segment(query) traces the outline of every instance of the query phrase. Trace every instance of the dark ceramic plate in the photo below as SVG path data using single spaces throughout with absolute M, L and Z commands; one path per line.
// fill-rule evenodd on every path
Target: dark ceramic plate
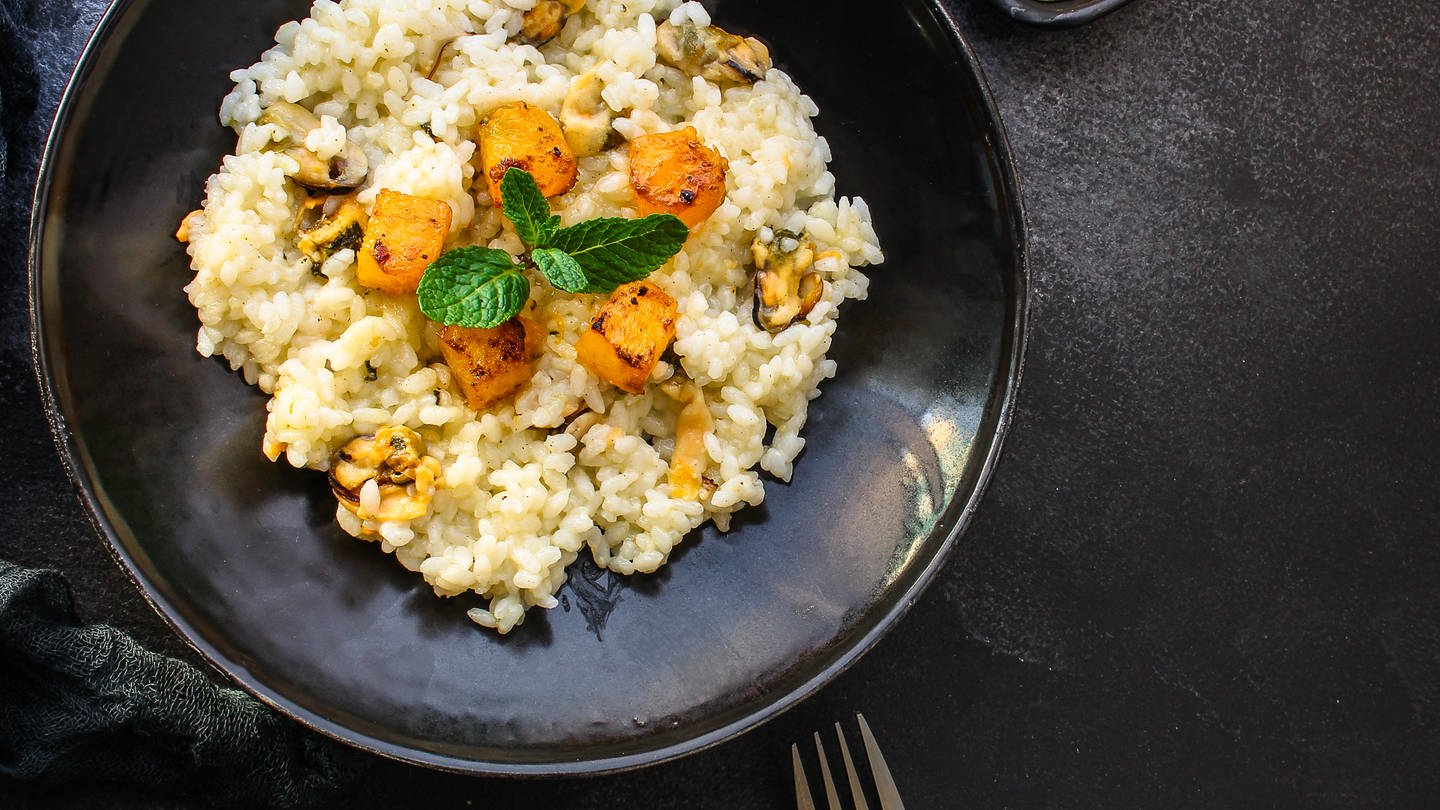
M 992 0 L 1003 10 L 1016 20 L 1039 26 L 1060 28 L 1077 26 L 1102 16 L 1126 4 L 1131 0 Z
M 770 482 L 765 505 L 746 514 L 731 533 L 697 532 L 658 575 L 625 579 L 576 567 L 557 610 L 535 611 L 505 639 L 476 627 L 464 615 L 474 601 L 440 599 L 386 554 L 335 529 L 323 475 L 266 462 L 258 451 L 266 400 L 220 363 L 194 354 L 196 319 L 181 290 L 190 272 L 172 233 L 235 138 L 214 118 L 231 69 L 252 63 L 281 23 L 306 13 L 303 0 L 120 2 L 100 25 L 63 102 L 41 177 L 31 244 L 33 317 L 47 404 L 66 460 L 98 526 L 156 608 L 187 640 L 258 697 L 315 729 L 380 753 L 436 767 L 480 773 L 591 773 L 630 768 L 691 752 L 739 733 L 791 706 L 854 662 L 902 615 L 939 567 L 972 514 L 999 452 L 1020 375 L 1028 291 L 1023 221 L 1011 154 L 972 54 L 943 10 L 923 0 L 861 3 L 817 17 L 806 3 L 711 0 L 719 24 L 768 37 L 779 60 L 824 111 L 817 125 L 832 145 L 841 193 L 868 199 L 889 261 L 874 271 L 870 300 L 848 305 L 832 351 L 841 371 L 810 411 L 809 445 L 789 486 Z

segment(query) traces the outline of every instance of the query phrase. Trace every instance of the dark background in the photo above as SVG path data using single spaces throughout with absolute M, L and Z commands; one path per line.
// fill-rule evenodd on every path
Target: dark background
M 344 806 L 791 808 L 788 744 L 859 709 L 872 721 L 911 808 L 1017 806 L 1426 806 L 1440 790 L 1440 390 L 1440 216 L 1440 21 L 1427 4 L 1393 0 L 1269 4 L 1243 0 L 1140 0 L 1087 28 L 1055 33 L 1019 28 L 982 0 L 948 0 L 983 63 L 1014 145 L 1029 213 L 1034 277 L 1031 341 L 1016 421 L 988 495 L 947 569 L 894 632 L 848 673 L 782 719 L 709 752 L 626 776 L 551 782 L 476 780 L 377 761 Z M 0 70 L 9 149 L 3 201 L 0 376 L 6 484 L 0 488 L 0 558 L 66 572 L 86 618 L 119 625 L 155 649 L 199 662 L 145 604 L 90 527 L 55 454 L 30 367 L 23 248 L 37 157 L 65 79 L 103 2 L 6 3 L 5 14 L 20 15 L 46 80 L 37 98 L 8 93 L 13 52 Z M 105 785 L 40 786 L 0 781 L 0 807 L 185 807 L 178 798 Z

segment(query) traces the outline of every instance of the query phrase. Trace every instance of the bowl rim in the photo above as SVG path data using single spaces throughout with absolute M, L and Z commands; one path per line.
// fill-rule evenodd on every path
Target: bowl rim
M 808 698 L 857 662 L 903 617 L 948 560 L 958 540 L 970 524 L 994 472 L 1013 421 L 1028 343 L 1032 285 L 1027 216 L 1021 193 L 1018 169 L 997 105 L 976 55 L 944 0 L 923 0 L 974 78 L 1001 209 L 999 213 L 1009 234 L 1009 267 L 1005 275 L 1006 320 L 998 358 L 1005 368 L 989 407 L 996 408 L 995 426 L 973 488 L 940 546 L 902 595 L 837 657 L 789 691 L 727 723 L 693 737 L 643 752 L 590 759 L 537 762 L 489 762 L 426 751 L 372 737 L 276 694 L 269 694 L 244 664 L 221 653 L 148 584 L 138 562 L 126 548 L 108 516 L 108 507 L 94 487 L 93 466 L 65 417 L 56 388 L 57 368 L 45 339 L 42 254 L 48 207 L 66 132 L 77 110 L 83 87 L 99 66 L 105 46 L 135 22 L 130 13 L 149 5 L 150 0 L 116 0 L 106 10 L 79 55 L 58 104 L 42 154 L 33 197 L 27 255 L 30 350 L 44 410 L 60 458 L 88 518 L 116 564 L 125 572 L 147 603 L 186 645 L 251 696 L 306 728 L 351 747 L 410 764 L 467 775 L 518 777 L 594 776 L 627 772 L 677 759 L 708 749 L 760 727 Z
M 1012 18 L 1021 22 L 1041 27 L 1058 28 L 1075 27 L 1099 18 L 1127 4 L 1131 0 L 993 0 L 996 4 Z

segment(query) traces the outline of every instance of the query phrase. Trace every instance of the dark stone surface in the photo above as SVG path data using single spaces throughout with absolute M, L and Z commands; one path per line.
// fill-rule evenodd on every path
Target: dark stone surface
M 1434 210 L 1440 191 L 1440 94 L 1434 93 L 1440 22 L 1424 4 L 1387 0 L 1284 4 L 1229 0 L 1139 1 L 1082 30 L 1047 33 L 1018 28 L 980 0 L 952 4 L 983 62 L 1016 148 L 1032 227 L 1035 293 L 1031 347 L 1017 421 L 992 488 L 954 560 L 906 620 L 850 672 L 785 717 L 713 751 L 628 776 L 557 782 L 480 781 L 378 761 L 347 806 L 790 808 L 787 744 L 857 708 L 876 726 L 909 806 L 1424 806 L 1440 788 L 1440 573 L 1439 522 L 1440 372 L 1434 325 L 1440 317 L 1440 240 Z M 28 115 L 4 95 L 11 173 L 5 178 L 0 393 L 9 416 L 4 445 L 13 472 L 0 500 L 0 558 L 64 570 L 90 617 L 118 624 L 161 651 L 187 654 L 120 572 L 88 525 L 52 449 L 30 373 L 24 312 L 23 240 L 36 155 L 63 79 L 102 4 L 89 0 L 36 12 L 34 45 L 48 82 Z M 54 789 L 0 782 L 0 807 L 171 808 L 175 798 L 81 783 Z

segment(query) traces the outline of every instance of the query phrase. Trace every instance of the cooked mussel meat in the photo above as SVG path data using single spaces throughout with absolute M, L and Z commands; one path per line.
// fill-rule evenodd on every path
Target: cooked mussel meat
M 428 512 L 441 470 L 437 459 L 424 455 L 423 439 L 414 431 L 402 425 L 379 429 L 374 435 L 357 436 L 342 447 L 335 455 L 329 474 L 331 488 L 340 504 L 363 520 L 390 521 L 412 520 L 423 516 Z
M 752 256 L 757 268 L 755 279 L 756 322 L 771 333 L 779 333 L 796 321 L 808 315 L 823 294 L 824 282 L 817 272 L 811 270 L 815 257 L 814 244 L 800 235 L 787 231 L 776 231 L 768 242 L 757 237 L 752 244 Z
M 764 78 L 772 64 L 768 48 L 758 39 L 740 37 L 716 26 L 700 26 L 693 23 L 676 24 L 666 21 L 657 28 L 657 55 L 660 61 L 692 76 L 701 76 L 709 80 L 724 83 L 751 84 Z
M 338 191 L 356 188 L 364 182 L 368 174 L 368 159 L 359 145 L 347 139 L 343 147 L 335 154 L 325 157 L 305 146 L 307 134 L 323 125 L 319 118 L 301 105 L 277 100 L 264 110 L 257 123 L 275 126 L 279 139 L 272 147 L 298 162 L 299 168 L 290 176 L 300 185 L 316 191 Z

